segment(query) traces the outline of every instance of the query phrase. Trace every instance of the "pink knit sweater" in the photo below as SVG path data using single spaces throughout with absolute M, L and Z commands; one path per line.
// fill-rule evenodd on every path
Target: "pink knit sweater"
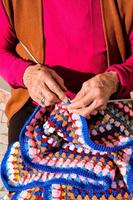
M 44 35 L 46 40 L 45 53 L 45 64 L 47 64 L 54 69 L 63 78 L 68 89 L 74 92 L 78 92 L 81 87 L 83 82 L 95 75 L 107 71 L 116 71 L 119 77 L 121 85 L 120 86 L 120 90 L 118 92 L 119 97 L 126 97 L 133 88 L 133 56 L 131 55 L 129 59 L 125 63 L 119 64 L 115 64 L 107 68 L 107 61 L 105 40 L 104 38 L 102 20 L 101 16 L 100 1 L 98 0 L 66 0 L 61 0 L 59 1 L 55 0 L 43 1 L 44 17 Z M 15 52 L 15 46 L 17 43 L 17 39 L 13 29 L 10 24 L 6 15 L 3 8 L 1 1 L 0 2 L 0 70 L 0 74 L 11 86 L 15 88 L 20 87 L 24 87 L 22 79 L 25 70 L 31 62 L 26 61 L 19 57 Z M 132 55 L 133 49 L 133 31 L 129 34 L 129 38 L 131 53 Z

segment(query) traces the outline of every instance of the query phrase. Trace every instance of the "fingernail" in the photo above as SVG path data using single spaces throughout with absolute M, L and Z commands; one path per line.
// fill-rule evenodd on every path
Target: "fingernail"
M 47 101 L 45 101 L 45 106 L 50 106 L 52 104 Z
M 70 102 L 73 103 L 77 100 L 74 99 Z
M 65 103 L 69 102 L 68 101 L 68 97 L 66 97 L 61 100 Z
M 63 87 L 65 88 L 63 89 L 68 90 L 66 86 Z
M 96 115 L 97 113 L 97 111 L 94 111 L 89 114 L 91 115 Z
M 79 98 L 74 98 L 71 102 L 73 103 L 79 100 Z

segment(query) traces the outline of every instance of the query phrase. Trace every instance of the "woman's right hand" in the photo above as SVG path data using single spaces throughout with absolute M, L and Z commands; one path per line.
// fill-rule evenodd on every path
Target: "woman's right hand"
M 53 70 L 48 68 L 47 66 L 39 65 L 41 64 L 38 64 L 34 65 L 30 65 L 25 71 L 23 77 L 23 81 L 25 86 L 28 90 L 30 97 L 39 104 L 43 106 L 49 106 L 54 104 L 60 101 L 60 100 L 65 101 L 67 100 L 67 96 L 65 94 L 65 90 L 67 90 L 67 88 L 65 87 L 63 79 Z M 40 101 L 44 98 L 46 103 L 42 104 L 42 101 Z

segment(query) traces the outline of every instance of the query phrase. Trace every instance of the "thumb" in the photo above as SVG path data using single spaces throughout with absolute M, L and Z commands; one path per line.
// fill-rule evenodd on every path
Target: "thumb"
M 81 99 L 84 95 L 82 90 L 80 91 L 79 91 L 75 97 L 71 102 L 73 103 Z

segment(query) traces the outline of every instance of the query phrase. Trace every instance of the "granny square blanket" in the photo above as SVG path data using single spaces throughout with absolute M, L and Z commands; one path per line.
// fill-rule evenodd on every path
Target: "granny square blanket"
M 131 200 L 133 196 L 133 111 L 132 104 L 128 102 L 123 102 L 109 103 L 105 111 L 101 111 L 95 116 L 91 116 L 89 120 L 79 115 L 68 110 L 66 105 L 70 103 L 69 100 L 67 103 L 61 102 L 55 105 L 46 108 L 39 106 L 35 110 L 21 130 L 19 141 L 10 146 L 7 151 L 1 165 L 1 176 L 4 184 L 8 191 L 8 194 L 1 199 L 4 200 L 79 200 L 117 200 Z

